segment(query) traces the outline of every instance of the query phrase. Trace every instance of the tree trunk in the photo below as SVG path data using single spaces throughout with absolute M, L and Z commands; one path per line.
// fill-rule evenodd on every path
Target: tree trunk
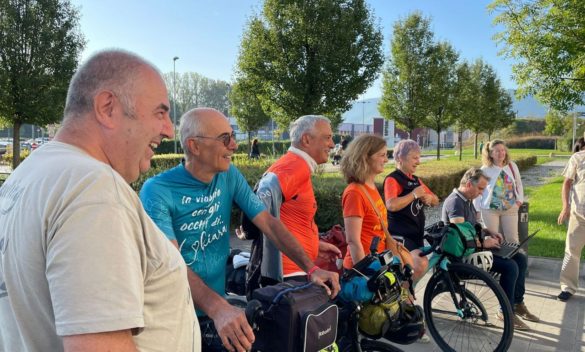
M 252 151 L 251 134 L 251 131 L 248 131 L 247 133 L 248 137 L 248 141 L 249 153 L 248 155 L 250 156 Z
M 477 133 L 474 133 L 473 144 L 473 158 L 476 159 L 477 159 L 478 155 L 477 150 L 477 140 L 478 138 Z
M 437 160 L 440 160 L 440 134 L 441 130 L 439 130 L 441 129 L 437 130 Z
M 462 161 L 462 139 L 463 131 L 461 130 L 458 131 L 459 150 L 459 161 Z
M 16 119 L 15 120 L 13 127 L 13 156 L 12 165 L 13 171 L 20 163 L 20 134 L 21 122 Z

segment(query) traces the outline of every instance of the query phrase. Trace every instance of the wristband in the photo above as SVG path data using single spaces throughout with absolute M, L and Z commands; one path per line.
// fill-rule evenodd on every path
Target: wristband
M 321 269 L 316 265 L 314 265 L 309 271 L 308 269 L 307 275 L 309 278 L 309 280 L 311 276 L 316 270 Z
M 413 190 L 412 192 L 414 199 L 414 200 L 418 199 L 418 198 L 415 192 Z

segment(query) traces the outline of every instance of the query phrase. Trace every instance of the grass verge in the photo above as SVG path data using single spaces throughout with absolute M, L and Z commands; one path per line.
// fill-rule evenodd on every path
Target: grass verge
M 557 225 L 557 219 L 562 207 L 561 202 L 561 190 L 564 177 L 557 177 L 551 179 L 544 185 L 536 187 L 527 187 L 525 191 L 528 197 L 529 205 L 529 234 L 538 229 L 541 231 L 530 241 L 528 252 L 530 256 L 550 257 L 557 258 L 563 258 L 564 254 L 565 241 L 567 228 L 567 224 Z M 580 256 L 585 260 L 585 252 Z

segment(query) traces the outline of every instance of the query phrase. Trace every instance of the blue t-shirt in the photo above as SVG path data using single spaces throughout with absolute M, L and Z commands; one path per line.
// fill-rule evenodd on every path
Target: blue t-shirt
M 195 272 L 204 282 L 209 287 L 222 296 L 225 296 L 225 274 L 227 258 L 229 254 L 230 217 L 233 202 L 237 204 L 251 220 L 266 208 L 253 192 L 243 176 L 235 166 L 230 165 L 228 171 L 217 174 L 210 183 L 201 182 L 192 176 L 182 164 L 145 181 L 140 193 L 140 197 L 147 213 L 170 240 L 177 240 L 181 254 L 189 268 Z

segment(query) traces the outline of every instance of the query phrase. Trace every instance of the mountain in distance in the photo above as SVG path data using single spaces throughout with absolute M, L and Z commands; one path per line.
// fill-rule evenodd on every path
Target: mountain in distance
M 358 101 L 356 101 L 348 111 L 343 114 L 344 123 L 362 124 L 362 119 L 365 124 L 372 124 L 372 117 L 382 117 L 377 108 L 380 98 L 371 98 Z M 518 112 L 518 118 L 544 118 L 548 109 L 546 106 L 541 104 L 532 95 L 519 100 L 515 96 L 515 90 L 509 88 L 508 92 L 511 96 L 513 101 L 513 110 Z M 585 112 L 585 106 L 576 106 L 573 111 Z

